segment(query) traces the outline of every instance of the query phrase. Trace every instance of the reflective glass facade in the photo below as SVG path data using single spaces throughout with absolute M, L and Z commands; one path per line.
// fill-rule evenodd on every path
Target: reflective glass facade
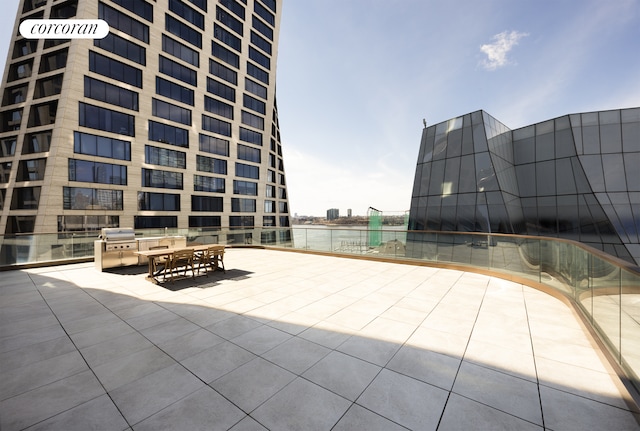
M 582 242 L 633 263 L 640 264 L 640 108 L 573 114 L 512 130 L 485 112 L 478 111 L 428 127 L 423 130 L 412 194 L 409 228 L 413 230 L 469 231 L 535 235 L 565 238 Z

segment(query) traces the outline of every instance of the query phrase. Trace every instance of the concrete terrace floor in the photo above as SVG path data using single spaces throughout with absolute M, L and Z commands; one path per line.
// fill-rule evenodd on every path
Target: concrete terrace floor
M 90 263 L 0 273 L 0 430 L 368 430 L 625 430 L 640 429 L 616 385 L 616 379 L 592 345 L 570 310 L 560 301 L 528 287 L 486 276 L 451 270 L 256 249 L 228 249 L 225 258 L 227 271 L 159 286 L 145 280 L 146 266 L 100 272 Z

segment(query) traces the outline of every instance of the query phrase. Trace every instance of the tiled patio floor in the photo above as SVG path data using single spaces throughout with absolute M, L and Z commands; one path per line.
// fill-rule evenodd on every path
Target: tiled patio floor
M 0 430 L 12 430 L 356 430 L 631 430 L 640 428 L 624 402 L 611 375 L 568 308 L 558 300 L 522 285 L 476 274 L 431 268 L 255 249 L 229 249 L 225 256 L 226 272 L 159 287 L 145 280 L 145 266 L 99 273 L 90 263 L 0 273 Z

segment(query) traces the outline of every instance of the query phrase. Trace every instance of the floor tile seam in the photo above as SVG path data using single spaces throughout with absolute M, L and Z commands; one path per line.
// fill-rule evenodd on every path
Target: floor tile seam
M 548 430 L 545 425 L 533 422 L 532 421 L 521 417 L 491 405 L 485 403 L 458 392 L 454 390 L 451 390 L 451 394 L 455 394 L 455 395 L 466 399 L 484 406 L 491 409 L 502 413 L 520 420 L 534 425 L 542 430 Z
M 47 306 L 51 311 L 58 322 L 59 326 L 66 335 L 78 354 L 79 354 L 86 366 L 88 371 L 92 374 L 96 381 L 100 386 L 105 394 L 107 395 L 118 412 L 123 418 L 123 419 L 130 427 L 131 425 L 125 417 L 123 412 L 117 405 L 104 385 L 97 375 L 76 343 L 70 335 L 58 317 L 50 306 L 48 302 L 40 292 L 39 288 L 38 291 L 42 297 L 43 300 Z M 50 416 L 48 419 L 55 416 L 60 413 L 59 411 L 56 415 Z M 85 290 L 78 286 L 76 287 L 80 289 Z
M 475 318 L 474 323 L 469 333 L 465 347 L 462 353 L 461 358 L 451 384 L 451 388 L 448 392 L 447 396 L 440 415 L 436 428 L 437 430 L 440 426 L 444 417 L 444 413 L 450 400 L 453 389 L 457 380 L 468 349 L 473 335 L 473 331 L 479 315 L 482 308 L 482 303 L 488 290 L 489 284 L 492 278 L 490 278 L 485 281 L 485 287 L 483 296 L 479 306 L 477 310 Z M 464 275 L 463 271 L 462 274 L 458 280 Z M 447 292 L 448 292 L 452 289 L 450 288 Z
M 85 369 L 79 370 L 70 374 L 65 375 L 45 383 L 34 386 L 22 391 L 23 392 L 14 393 L 9 396 L 5 398 L 0 398 L 0 403 L 4 402 L 13 398 L 27 394 L 32 391 L 40 389 L 50 385 L 58 383 L 68 378 L 84 373 L 88 371 L 92 371 L 85 360 L 85 364 L 88 366 Z M 28 365 L 35 365 L 43 361 L 38 361 L 38 362 L 30 364 Z M 71 351 L 66 354 L 72 353 Z M 62 354 L 57 356 L 63 356 Z
M 540 387 L 556 391 L 579 398 L 603 405 L 616 408 L 622 411 L 625 411 L 634 414 L 634 412 L 629 408 L 623 408 L 619 406 L 606 402 L 600 399 L 593 398 L 589 396 L 580 394 L 566 389 L 561 389 L 560 387 L 551 385 L 551 384 L 540 383 Z M 617 400 L 621 402 L 621 403 L 625 403 L 624 399 L 620 396 Z M 602 396 L 608 399 L 612 399 L 612 397 L 605 395 Z M 588 390 L 579 390 L 582 392 L 589 394 Z M 558 386 L 566 386 L 560 384 Z
M 531 324 L 529 318 L 529 304 L 527 304 L 527 296 L 523 285 L 521 285 L 522 294 L 522 298 L 524 303 L 525 313 L 527 317 L 527 325 L 529 332 L 530 341 L 532 356 L 533 364 L 534 368 L 539 401 L 541 418 L 543 427 L 547 428 L 546 427 L 544 410 L 542 400 L 541 384 L 538 369 L 536 350 L 533 336 L 531 330 Z
M 202 389 L 207 388 L 215 392 L 219 395 L 223 397 L 228 401 L 232 402 L 229 400 L 213 388 L 207 384 L 203 382 L 203 386 L 199 387 L 196 389 L 186 394 L 180 398 L 158 410 L 132 424 L 127 421 L 127 423 L 129 426 L 128 430 L 133 430 L 135 426 L 136 426 L 154 416 L 159 414 L 175 405 L 176 404 L 191 396 Z M 235 407 L 239 408 L 239 407 L 234 404 Z M 120 412 L 120 410 L 117 405 L 116 406 Z

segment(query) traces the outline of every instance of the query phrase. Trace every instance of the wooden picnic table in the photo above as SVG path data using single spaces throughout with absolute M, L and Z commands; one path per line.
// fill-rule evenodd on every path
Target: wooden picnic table
M 214 249 L 216 253 L 223 254 L 225 246 L 220 244 L 205 244 L 203 245 L 193 245 L 174 248 L 159 248 L 134 252 L 138 255 L 147 257 L 148 261 L 148 278 L 153 281 L 158 282 L 157 276 L 161 273 L 166 273 L 166 266 L 172 259 L 176 251 L 191 250 L 195 254 L 200 256 Z M 159 270 L 155 270 L 158 260 L 164 257 L 165 259 L 165 266 Z M 215 260 L 215 270 L 218 266 L 218 260 Z

